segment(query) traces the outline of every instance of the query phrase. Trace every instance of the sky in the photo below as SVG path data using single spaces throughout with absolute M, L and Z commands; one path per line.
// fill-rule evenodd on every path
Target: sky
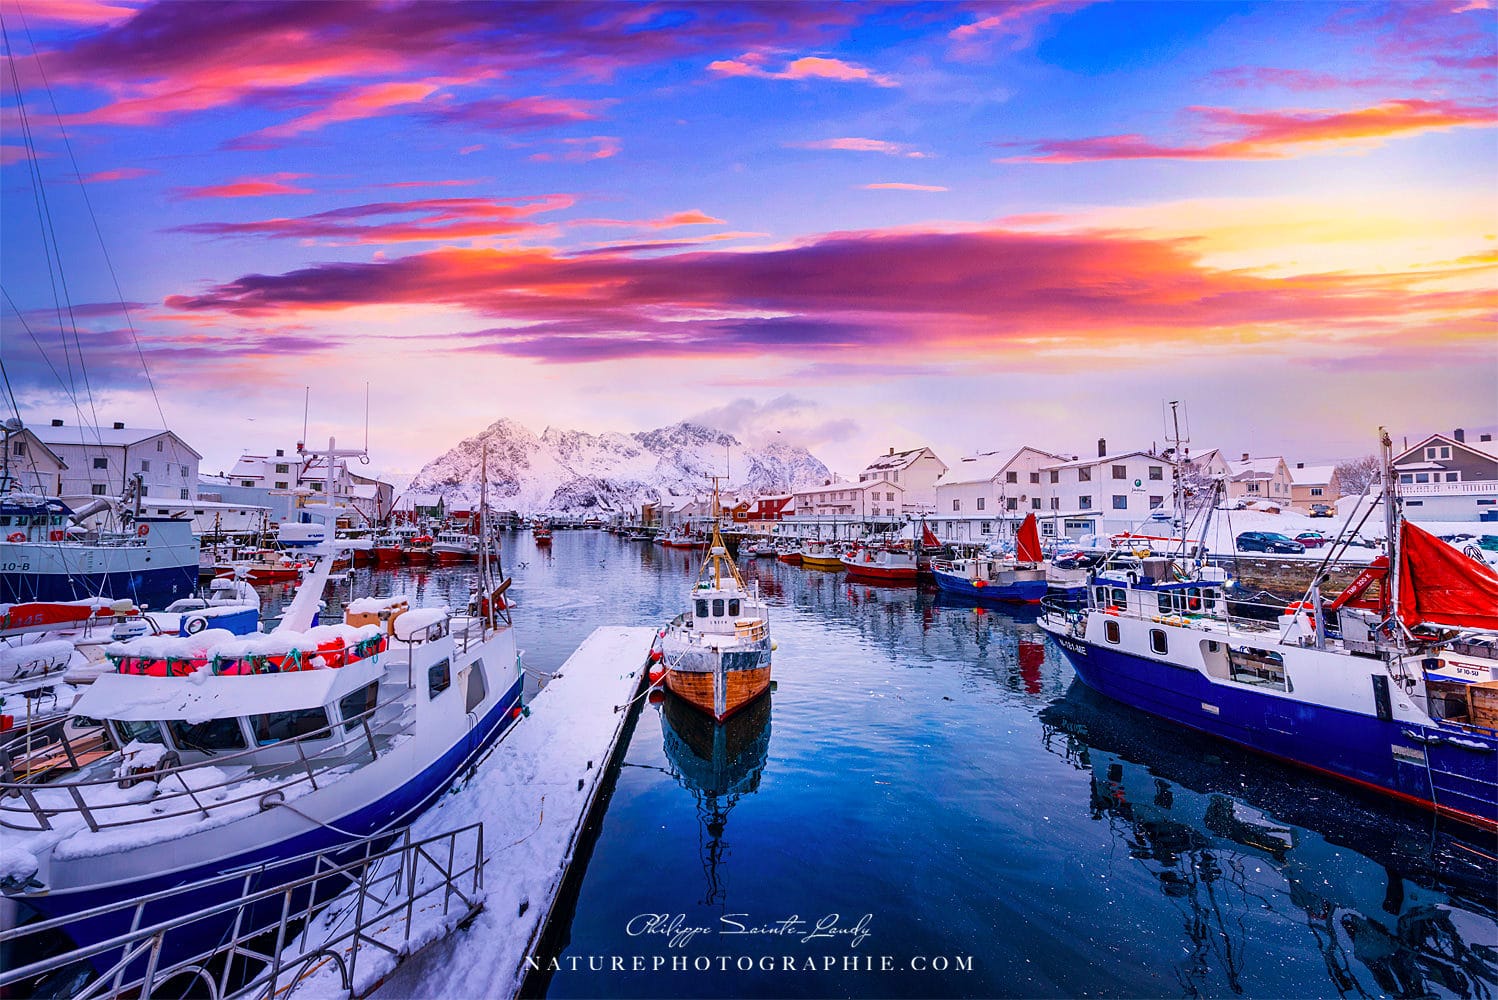
M 1165 444 L 1167 400 L 1183 404 L 1191 446 L 1320 463 L 1372 453 L 1380 424 L 1406 437 L 1498 422 L 1498 14 L 1488 0 L 1376 3 L 787 3 L 141 2 L 126 0 L 1 0 L 6 61 L 0 93 L 0 330 L 8 417 L 170 427 L 204 455 L 204 472 L 302 438 L 362 444 L 366 428 L 374 467 L 409 471 L 503 416 L 531 427 L 632 432 L 697 418 L 751 440 L 799 441 L 844 475 L 886 450 L 931 445 L 944 459 L 1021 444 L 1080 455 Z

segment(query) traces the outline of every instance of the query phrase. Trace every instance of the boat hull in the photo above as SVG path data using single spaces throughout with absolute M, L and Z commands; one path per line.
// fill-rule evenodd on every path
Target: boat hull
M 771 646 L 767 638 L 748 646 L 723 650 L 700 649 L 672 650 L 669 645 L 664 650 L 666 662 L 670 664 L 663 681 L 669 691 L 719 721 L 725 720 L 769 690 L 771 678 Z
M 849 577 L 872 582 L 895 584 L 916 584 L 919 571 L 915 565 L 889 567 L 881 566 L 876 563 L 844 562 L 844 566 Z
M 802 554 L 798 552 L 791 552 L 787 553 L 781 553 L 777 554 L 777 559 L 781 562 L 792 565 L 800 565 L 802 561 Z
M 808 568 L 840 570 L 844 568 L 844 564 L 839 556 L 812 555 L 803 553 L 801 560 L 801 565 Z
M 17 604 L 32 602 L 65 602 L 93 598 L 128 599 L 141 606 L 163 608 L 175 600 L 192 596 L 198 583 L 198 567 L 195 560 L 191 566 L 129 569 L 114 572 L 92 573 L 47 573 L 7 572 L 0 576 L 0 603 Z
M 1215 683 L 1193 669 L 1101 646 L 1066 635 L 1056 636 L 1081 681 L 1096 691 L 1139 710 L 1268 755 L 1376 790 L 1494 832 L 1498 832 L 1498 739 L 1392 719 L 1387 721 L 1356 711 L 1276 697 L 1242 686 Z
M 933 568 L 932 572 L 938 588 L 944 592 L 980 600 L 1016 603 L 1039 603 L 1047 594 L 1047 583 L 1043 580 L 1022 580 L 1007 584 L 990 584 L 985 581 L 975 581 L 965 576 Z

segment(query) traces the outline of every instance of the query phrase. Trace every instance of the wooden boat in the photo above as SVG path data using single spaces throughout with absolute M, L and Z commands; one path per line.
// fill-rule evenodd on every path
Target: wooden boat
M 771 655 L 774 645 L 769 634 L 767 605 L 761 600 L 757 587 L 747 589 L 715 524 L 711 544 L 690 594 L 691 607 L 670 624 L 660 642 L 666 689 L 721 722 L 769 691 L 771 676 Z
M 823 569 L 842 569 L 844 566 L 840 547 L 835 543 L 822 540 L 812 540 L 805 543 L 801 553 L 801 565 L 805 567 Z

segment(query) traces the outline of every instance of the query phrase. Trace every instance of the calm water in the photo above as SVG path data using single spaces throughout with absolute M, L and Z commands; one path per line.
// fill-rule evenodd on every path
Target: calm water
M 550 997 L 841 996 L 1492 996 L 1498 985 L 1497 867 L 1493 840 L 1169 727 L 1088 693 L 1028 613 L 951 605 L 926 592 L 853 584 L 837 575 L 756 559 L 745 570 L 771 599 L 777 688 L 770 701 L 720 730 L 670 700 L 643 709 L 577 893 L 570 927 L 546 948 L 562 969 L 540 984 Z M 552 554 L 536 553 L 528 536 L 509 536 L 504 549 L 520 604 L 515 617 L 529 667 L 554 670 L 596 625 L 656 623 L 677 612 L 696 567 L 693 557 L 593 532 L 557 532 Z M 467 601 L 461 571 L 358 574 L 359 592 L 413 591 L 425 603 Z M 503 856 L 488 871 L 503 878 Z

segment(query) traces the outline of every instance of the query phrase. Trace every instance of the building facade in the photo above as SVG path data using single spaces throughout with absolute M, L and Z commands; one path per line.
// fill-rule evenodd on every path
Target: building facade
M 930 448 L 925 447 L 897 453 L 891 446 L 888 454 L 873 461 L 858 475 L 859 484 L 874 483 L 891 484 L 900 487 L 905 513 L 919 514 L 934 512 L 936 503 L 936 482 L 949 468 Z
M 4 438 L 3 473 L 0 473 L 0 489 L 8 488 L 14 482 L 16 489 L 48 496 L 61 496 L 67 466 L 60 456 L 49 447 L 27 427 L 14 431 L 7 430 Z
M 58 496 L 72 505 L 98 497 L 121 497 L 131 479 L 139 475 L 143 498 L 189 500 L 196 498 L 201 456 L 172 431 L 146 428 L 130 428 L 120 421 L 107 428 L 67 424 L 54 418 L 48 426 L 35 429 L 36 436 L 65 464 Z
M 1498 451 L 1490 435 L 1480 435 L 1477 441 L 1467 441 L 1465 432 L 1459 429 L 1451 435 L 1433 434 L 1392 459 L 1405 515 L 1415 521 L 1468 521 L 1498 519 Z

